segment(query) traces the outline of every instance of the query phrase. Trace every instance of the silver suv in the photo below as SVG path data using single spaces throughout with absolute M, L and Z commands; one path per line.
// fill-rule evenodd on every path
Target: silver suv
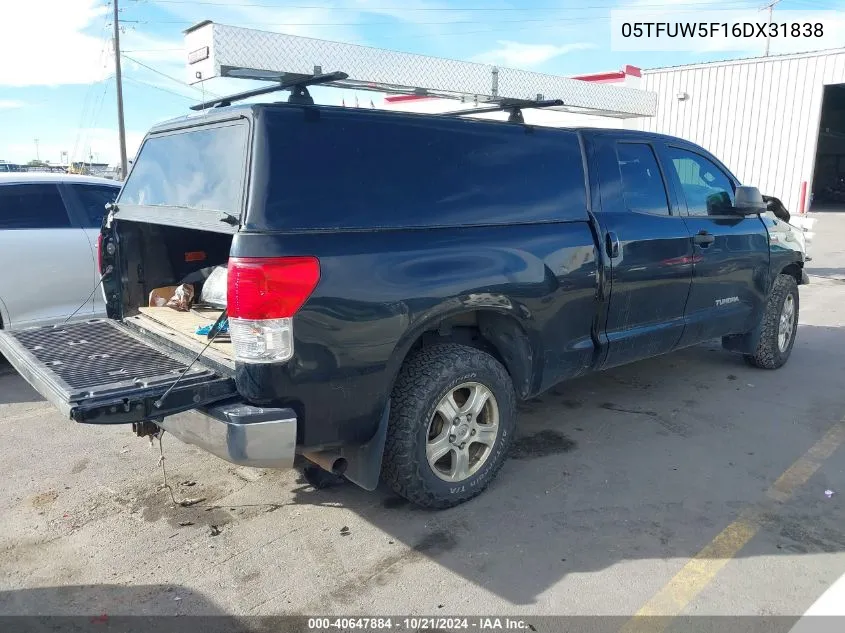
M 105 205 L 115 199 L 120 189 L 120 183 L 101 178 L 47 173 L 0 173 L 0 328 L 15 329 L 62 322 L 79 309 L 75 317 L 86 318 L 106 313 L 101 289 L 92 293 L 99 281 L 97 246 Z

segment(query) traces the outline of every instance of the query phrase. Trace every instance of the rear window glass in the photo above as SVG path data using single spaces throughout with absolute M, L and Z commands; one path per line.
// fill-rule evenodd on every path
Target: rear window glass
M 587 219 L 585 182 L 578 135 L 568 131 L 454 119 L 324 109 L 317 120 L 304 120 L 301 110 L 278 108 L 265 111 L 268 162 L 266 223 L 286 228 L 349 228 L 474 225 Z
M 243 197 L 248 129 L 246 122 L 226 125 L 193 129 L 149 138 L 145 141 L 120 195 L 119 204 L 178 207 L 214 210 L 239 215 Z

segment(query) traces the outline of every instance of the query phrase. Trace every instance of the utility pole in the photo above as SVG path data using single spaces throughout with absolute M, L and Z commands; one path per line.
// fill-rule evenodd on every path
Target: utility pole
M 118 0 L 113 0 L 113 34 L 115 65 L 115 75 L 117 99 L 119 144 L 120 148 L 120 157 L 121 179 L 125 179 L 127 174 L 127 159 L 122 88 L 121 61 L 119 34 L 119 15 Z
M 36 161 L 40 161 L 39 143 L 39 139 L 35 137 L 34 141 L 36 150 Z
M 773 21 L 773 12 L 774 6 L 778 4 L 782 0 L 774 0 L 766 6 L 768 10 L 768 24 L 771 25 Z M 765 48 L 765 52 L 764 56 L 768 57 L 769 55 L 771 38 L 767 34 Z

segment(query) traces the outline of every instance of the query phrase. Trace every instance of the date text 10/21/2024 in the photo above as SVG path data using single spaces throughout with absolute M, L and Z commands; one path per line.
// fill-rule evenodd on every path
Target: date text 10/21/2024
M 337 617 L 309 618 L 307 625 L 309 631 L 357 630 L 366 631 L 405 630 L 422 631 L 426 630 L 453 631 L 469 630 L 482 631 L 515 630 L 536 631 L 535 627 L 520 618 L 504 617 L 419 617 Z

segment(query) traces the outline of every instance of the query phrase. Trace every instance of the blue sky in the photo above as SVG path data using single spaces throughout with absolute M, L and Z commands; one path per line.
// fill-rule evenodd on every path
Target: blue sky
M 698 53 L 639 53 L 610 51 L 610 9 L 630 7 L 651 10 L 666 4 L 696 20 L 704 10 L 759 8 L 765 1 L 741 0 L 526 0 L 509 2 L 498 0 L 163 0 L 120 0 L 126 124 L 130 157 L 146 131 L 155 122 L 185 113 L 188 106 L 202 99 L 200 90 L 181 83 L 185 75 L 182 29 L 205 19 L 231 24 L 438 56 L 479 61 L 564 75 L 616 70 L 627 64 L 645 68 L 761 54 L 759 43 L 745 51 Z M 74 160 L 87 158 L 114 163 L 117 158 L 115 88 L 111 58 L 111 5 L 109 0 L 0 0 L 0 109 L 0 160 L 25 161 L 36 157 L 58 163 L 64 151 Z M 845 0 L 782 0 L 775 11 L 808 11 L 812 9 L 845 9 Z M 218 94 L 246 89 L 244 82 L 216 79 L 207 83 L 207 90 Z M 332 102 L 354 99 L 353 95 L 328 90 L 319 95 Z M 802 50 L 845 45 L 844 39 L 819 45 L 802 45 Z M 381 97 L 358 93 L 363 104 Z M 774 43 L 772 53 L 791 52 Z

